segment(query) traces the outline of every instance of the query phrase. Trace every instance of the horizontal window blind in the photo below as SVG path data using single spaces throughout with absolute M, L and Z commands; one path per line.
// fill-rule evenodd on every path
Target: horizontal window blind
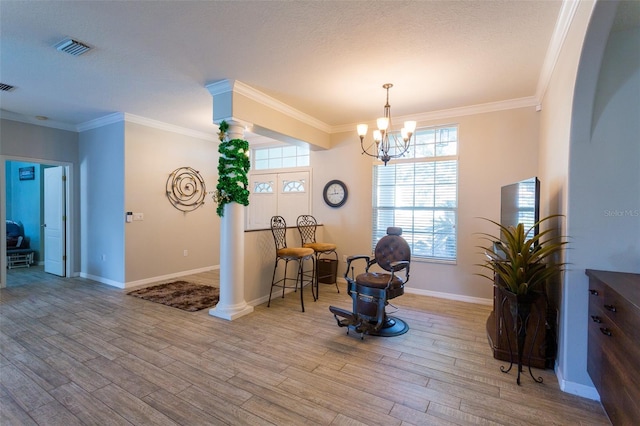
M 401 227 L 405 238 L 411 247 L 413 257 L 455 261 L 457 251 L 457 234 L 456 230 L 457 212 L 458 161 L 457 156 L 457 126 L 427 129 L 417 133 L 417 144 L 412 147 L 409 159 L 374 166 L 373 220 L 372 247 L 386 234 L 386 229 L 391 226 Z

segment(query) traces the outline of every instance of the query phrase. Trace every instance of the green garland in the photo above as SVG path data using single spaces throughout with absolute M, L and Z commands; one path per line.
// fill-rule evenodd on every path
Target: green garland
M 249 195 L 247 174 L 250 168 L 250 161 L 248 156 L 249 150 L 249 144 L 246 140 L 236 139 L 226 141 L 229 124 L 222 120 L 219 126 L 219 138 L 221 142 L 218 151 L 220 155 L 219 160 L 218 169 L 219 179 L 214 196 L 214 201 L 218 204 L 216 212 L 222 218 L 224 205 L 232 202 L 236 202 L 245 206 L 249 205 Z

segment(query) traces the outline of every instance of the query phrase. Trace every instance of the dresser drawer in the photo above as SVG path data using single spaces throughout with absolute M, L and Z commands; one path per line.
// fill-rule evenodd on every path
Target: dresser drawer
M 640 310 L 627 300 L 621 296 L 615 291 L 608 287 L 605 291 L 603 305 L 604 313 L 611 321 L 617 325 L 624 334 L 628 336 L 631 341 L 636 342 L 640 342 Z
M 609 323 L 606 327 L 607 334 L 602 334 L 600 353 L 601 359 L 601 375 L 598 379 L 598 388 L 601 397 L 601 401 L 614 425 L 625 425 L 636 424 L 640 417 L 640 388 L 637 383 L 637 379 L 640 375 L 640 363 L 636 362 L 640 359 L 640 347 L 626 336 L 618 326 Z

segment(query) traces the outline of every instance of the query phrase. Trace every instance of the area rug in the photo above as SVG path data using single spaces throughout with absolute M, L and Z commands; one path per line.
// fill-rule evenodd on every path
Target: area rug
M 126 294 L 172 307 L 191 312 L 198 311 L 216 305 L 219 300 L 219 288 L 191 283 L 186 281 L 176 281 L 170 283 L 162 284 L 133 291 Z

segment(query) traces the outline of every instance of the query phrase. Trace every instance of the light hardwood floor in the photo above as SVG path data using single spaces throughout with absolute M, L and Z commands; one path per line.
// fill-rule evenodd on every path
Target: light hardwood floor
M 343 285 L 339 295 L 333 286 L 321 285 L 319 300 L 314 303 L 306 291 L 306 312 L 302 314 L 296 293 L 272 300 L 271 307 L 257 306 L 254 313 L 231 322 L 209 316 L 207 309 L 193 314 L 125 295 L 125 291 L 84 279 L 61 279 L 32 268 L 12 272 L 9 287 L 0 291 L 0 425 L 106 425 L 311 424 L 334 425 L 551 425 L 609 425 L 600 403 L 562 393 L 552 370 L 533 370 L 545 380 L 539 385 L 524 374 L 521 387 L 515 384 L 515 373 L 500 373 L 501 362 L 492 358 L 485 334 L 485 323 L 490 307 L 406 294 L 394 300 L 399 315 L 412 327 L 406 335 L 390 338 L 365 337 L 363 341 L 337 326 L 327 306 L 351 307 Z M 215 285 L 215 272 L 187 278 Z

